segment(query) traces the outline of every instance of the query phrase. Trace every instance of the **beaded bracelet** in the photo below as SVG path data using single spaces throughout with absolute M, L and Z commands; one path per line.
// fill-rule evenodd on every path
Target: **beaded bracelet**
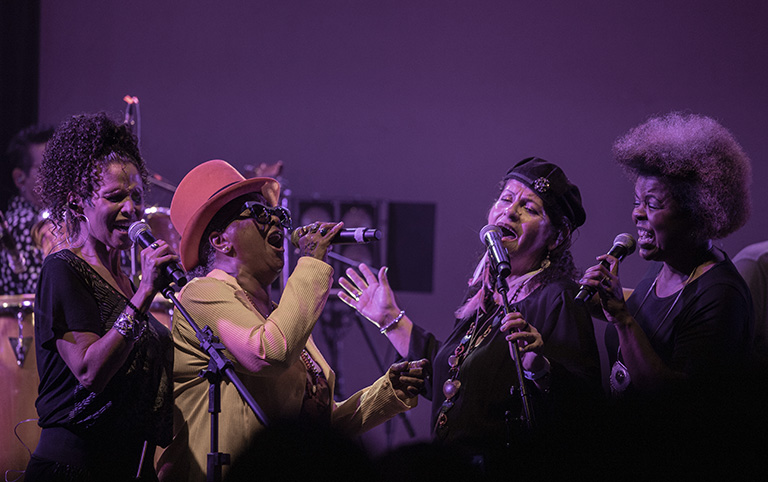
M 386 335 L 388 331 L 389 331 L 395 327 L 402 318 L 406 312 L 402 309 L 399 314 L 390 322 L 380 328 L 380 333 L 384 335 Z
M 124 337 L 135 341 L 139 339 L 146 329 L 147 323 L 143 320 L 138 320 L 133 316 L 126 313 L 122 312 L 115 321 L 113 327 Z
M 131 308 L 134 312 L 134 317 L 139 320 L 142 321 L 147 321 L 148 319 L 148 315 L 140 310 L 128 299 L 126 299 L 126 306 Z

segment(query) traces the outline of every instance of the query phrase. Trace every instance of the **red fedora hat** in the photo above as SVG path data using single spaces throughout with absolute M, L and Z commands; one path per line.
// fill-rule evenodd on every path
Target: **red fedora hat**
M 248 193 L 260 192 L 271 206 L 276 206 L 279 200 L 280 186 L 275 179 L 263 177 L 247 179 L 225 160 L 209 160 L 195 167 L 182 179 L 174 194 L 170 209 L 171 222 L 181 236 L 179 249 L 181 261 L 187 271 L 199 265 L 198 252 L 203 233 L 215 214 L 231 200 Z

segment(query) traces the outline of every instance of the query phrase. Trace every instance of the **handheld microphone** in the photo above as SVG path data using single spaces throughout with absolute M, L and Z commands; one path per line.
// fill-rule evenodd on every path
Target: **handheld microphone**
M 616 258 L 619 262 L 625 257 L 633 253 L 636 247 L 636 241 L 629 233 L 624 233 L 616 236 L 613 242 L 613 245 L 607 254 Z M 576 301 L 585 302 L 591 298 L 597 291 L 595 287 L 583 285 L 580 288 L 578 293 L 575 298 Z M 609 265 L 608 260 L 603 260 L 599 263 L 608 269 Z
M 26 269 L 26 261 L 22 254 L 17 250 L 15 241 L 9 228 L 3 213 L 0 211 L 0 244 L 6 253 L 9 265 L 15 274 L 22 274 Z
M 142 248 L 146 248 L 158 240 L 151 233 L 150 227 L 143 221 L 136 221 L 130 225 L 128 231 L 129 237 L 133 243 L 138 243 Z M 169 262 L 164 265 L 165 274 L 169 280 L 175 282 L 177 286 L 182 287 L 187 283 L 185 272 L 177 262 Z
M 371 228 L 360 227 L 356 228 L 345 228 L 339 231 L 331 240 L 331 244 L 364 244 L 381 239 L 382 235 L 381 231 Z M 301 235 L 302 228 L 296 228 L 291 235 L 291 243 L 298 248 L 298 241 Z
M 502 235 L 502 229 L 495 225 L 487 225 L 480 230 L 480 238 L 486 246 L 489 257 L 492 262 L 492 266 L 499 278 L 504 279 L 511 273 L 511 268 L 507 251 L 503 246 L 501 241 Z

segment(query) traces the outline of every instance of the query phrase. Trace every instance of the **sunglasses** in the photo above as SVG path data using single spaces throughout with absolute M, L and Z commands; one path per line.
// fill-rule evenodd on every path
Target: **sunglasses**
M 288 209 L 280 206 L 274 207 L 270 207 L 255 201 L 246 201 L 243 206 L 243 210 L 235 219 L 247 217 L 255 219 L 258 223 L 266 225 L 270 223 L 272 216 L 277 216 L 280 226 L 290 231 L 292 226 L 291 214 Z

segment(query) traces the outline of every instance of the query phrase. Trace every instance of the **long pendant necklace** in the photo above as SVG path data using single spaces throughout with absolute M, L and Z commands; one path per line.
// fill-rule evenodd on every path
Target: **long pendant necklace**
M 436 424 L 436 428 L 444 428 L 448 422 L 447 413 L 455 404 L 454 400 L 461 387 L 461 382 L 458 378 L 460 366 L 470 353 L 488 336 L 495 325 L 494 321 L 497 317 L 502 307 L 496 303 L 494 309 L 481 315 L 479 307 L 474 319 L 452 354 L 448 357 L 449 371 L 449 377 L 442 386 L 445 399 L 441 407 Z M 519 284 L 509 303 L 514 304 L 522 290 L 527 284 L 541 270 L 537 270 L 527 276 L 524 281 Z
M 628 369 L 621 361 L 621 345 L 617 351 L 617 358 L 612 367 L 609 382 L 612 394 L 617 396 L 624 392 L 631 383 L 631 379 Z M 693 279 L 696 272 L 700 266 L 696 266 L 687 279 L 679 291 L 672 304 L 656 327 L 652 335 L 648 338 L 649 342 L 654 338 L 664 324 L 675 307 L 685 289 Z M 633 317 L 635 320 L 642 307 L 657 284 L 659 275 L 657 275 L 635 311 Z

